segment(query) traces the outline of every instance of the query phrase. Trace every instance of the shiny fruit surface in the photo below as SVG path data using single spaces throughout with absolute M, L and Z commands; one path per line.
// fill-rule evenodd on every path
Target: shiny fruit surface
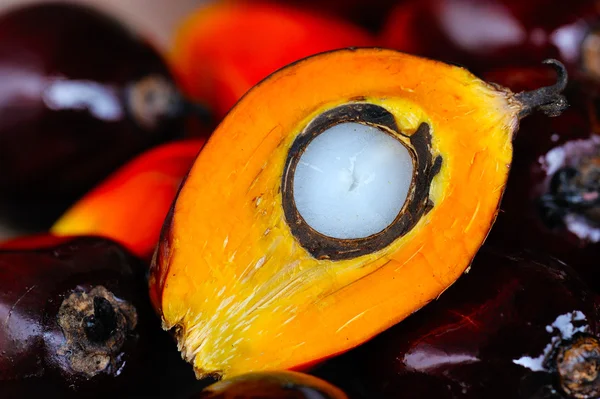
M 565 63 L 571 71 L 579 70 L 582 64 L 589 72 L 600 71 L 597 42 L 597 34 L 593 29 L 600 21 L 600 13 L 593 1 L 579 0 L 564 2 L 549 0 L 520 1 L 516 0 L 425 0 L 400 3 L 390 15 L 386 25 L 381 34 L 381 39 L 384 46 L 463 65 L 477 73 L 501 66 L 535 65 L 547 58 L 556 58 Z
M 182 99 L 174 85 L 166 65 L 154 48 L 131 32 L 119 22 L 92 9 L 75 5 L 52 3 L 25 6 L 10 10 L 0 16 L 0 171 L 0 215 L 17 226 L 37 228 L 47 226 L 76 199 L 131 157 L 154 145 L 171 139 L 181 134 Z
M 152 382 L 162 370 L 164 337 L 160 333 L 158 322 L 151 309 L 144 283 L 145 266 L 114 242 L 96 237 L 80 237 L 40 249 L 0 249 L 0 390 L 3 398 L 23 398 L 38 395 L 49 398 L 78 397 L 103 397 L 110 393 L 126 397 L 135 393 L 150 392 L 156 387 Z
M 597 295 L 588 288 L 573 269 L 545 255 L 530 252 L 512 253 L 484 246 L 477 255 L 468 273 L 433 302 L 417 313 L 356 350 L 331 361 L 336 363 L 315 373 L 341 387 L 361 392 L 367 398 L 414 398 L 467 399 L 484 398 L 547 399 L 596 398 L 600 393 L 600 376 L 596 369 L 600 359 L 599 320 L 599 301 Z

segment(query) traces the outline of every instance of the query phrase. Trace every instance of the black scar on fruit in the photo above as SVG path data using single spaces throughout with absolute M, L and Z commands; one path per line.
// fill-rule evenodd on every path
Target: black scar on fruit
M 160 327 L 160 322 L 151 308 L 145 276 L 148 267 L 113 241 L 97 237 L 79 237 L 66 240 L 60 239 L 54 247 L 49 243 L 42 249 L 0 250 L 0 392 L 3 399 L 38 397 L 51 398 L 118 398 L 151 397 L 161 394 L 167 397 L 175 392 L 193 389 L 196 382 L 191 367 L 180 358 L 174 342 Z
M 518 399 L 590 399 L 600 396 L 600 342 L 597 335 L 599 331 L 600 302 L 594 292 L 589 289 L 574 270 L 547 255 L 528 251 L 510 253 L 503 249 L 484 246 L 477 255 L 470 270 L 436 300 L 405 320 L 356 349 L 329 361 L 312 373 L 341 387 L 354 399 L 430 398 L 449 399 L 511 398 Z
M 570 107 L 557 118 L 540 118 L 535 115 L 523 121 L 515 137 L 513 160 L 497 220 L 488 238 L 488 242 L 514 249 L 530 248 L 546 252 L 565 262 L 578 271 L 594 290 L 600 291 L 600 187 L 600 88 L 593 82 L 577 79 L 572 81 L 564 93 Z M 553 77 L 539 68 L 506 68 L 485 74 L 485 78 L 516 91 L 526 90 L 533 85 L 550 81 Z
M 180 96 L 165 62 L 153 47 L 118 21 L 91 8 L 60 3 L 25 5 L 0 15 L 0 171 L 0 219 L 24 231 L 39 231 L 47 227 L 79 197 L 130 158 L 150 147 L 181 136 L 187 115 L 207 116 L 200 107 L 192 105 Z

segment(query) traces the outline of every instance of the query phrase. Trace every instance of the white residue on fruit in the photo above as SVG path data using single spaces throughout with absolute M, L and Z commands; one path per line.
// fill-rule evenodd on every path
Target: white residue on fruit
M 535 372 L 546 370 L 545 362 L 555 346 L 562 340 L 570 340 L 577 332 L 585 332 L 589 329 L 587 324 L 582 324 L 586 319 L 585 315 L 580 311 L 576 310 L 575 311 L 558 316 L 552 324 L 546 326 L 546 332 L 552 335 L 550 342 L 539 356 L 535 357 L 524 356 L 518 359 L 513 360 L 514 363 L 530 369 Z
M 564 219 L 565 224 L 568 230 L 574 234 L 582 240 L 587 241 L 594 243 L 600 242 L 600 228 L 596 227 L 592 225 L 588 222 L 586 217 L 574 214 L 568 214 Z
M 553 174 L 564 165 L 566 156 L 564 148 L 560 147 L 556 147 L 551 150 L 544 156 L 540 156 L 539 162 L 543 165 L 545 170 L 548 175 L 552 175 Z

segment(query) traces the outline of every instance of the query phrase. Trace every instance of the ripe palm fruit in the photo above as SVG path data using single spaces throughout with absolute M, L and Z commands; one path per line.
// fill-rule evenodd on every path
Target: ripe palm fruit
M 74 202 L 129 159 L 153 146 L 181 136 L 186 114 L 193 109 L 181 96 L 163 59 L 156 50 L 118 21 L 87 7 L 70 4 L 53 3 L 28 5 L 3 13 L 0 17 L 0 87 L 3 93 L 0 105 L 0 190 L 0 216 L 16 228 L 27 230 L 45 230 Z
M 277 372 L 244 374 L 228 380 L 215 383 L 198 394 L 191 396 L 190 399 L 251 399 L 255 398 L 268 399 L 345 399 L 349 398 L 342 391 L 328 383 L 312 376 L 296 372 L 282 371 Z
M 378 31 L 384 23 L 387 16 L 394 7 L 406 0 L 373 0 L 369 1 L 359 0 L 273 0 L 277 3 L 291 3 L 299 7 L 311 9 L 314 12 L 322 13 L 327 16 L 340 16 L 372 31 Z
M 512 142 L 520 118 L 539 108 L 555 116 L 566 106 L 560 94 L 566 83 L 566 72 L 559 62 L 549 61 L 560 73 L 556 85 L 516 95 L 506 89 L 483 82 L 464 69 L 390 50 L 364 48 L 339 50 L 310 57 L 278 71 L 248 92 L 217 128 L 194 163 L 167 218 L 151 268 L 150 287 L 152 302 L 162 317 L 164 328 L 173 329 L 185 358 L 194 364 L 198 376 L 215 374 L 228 377 L 251 371 L 299 368 L 350 349 L 396 323 L 437 297 L 465 271 L 493 223 L 511 164 Z
M 511 0 L 424 0 L 401 2 L 389 15 L 380 39 L 384 46 L 449 62 L 459 63 L 478 73 L 500 66 L 535 65 L 546 58 L 558 58 L 572 71 L 580 70 L 600 78 L 600 58 L 598 52 L 599 29 L 595 28 L 600 20 L 600 13 L 596 4 L 587 0 L 574 0 L 567 3 L 550 0 L 515 1 Z
M 145 395 L 156 389 L 155 378 L 164 373 L 165 338 L 150 304 L 144 282 L 146 268 L 140 260 L 134 257 L 113 241 L 94 237 L 79 237 L 36 249 L 4 249 L 0 252 L 0 390 L 4 399 L 37 397 L 56 398 L 104 397 L 108 394 L 124 397 L 141 393 Z
M 74 237 L 64 236 L 57 236 L 46 233 L 38 233 L 40 234 L 20 236 L 1 241 L 0 242 L 0 249 L 9 249 L 13 250 L 28 249 L 42 249 L 60 245 L 69 241 Z
M 51 228 L 52 233 L 58 235 L 99 235 L 111 238 L 119 242 L 139 257 L 149 260 L 159 239 L 161 226 L 182 181 L 204 143 L 202 139 L 195 139 L 168 143 L 150 150 L 137 157 L 121 168 L 85 196 L 64 214 Z
M 540 399 L 590 399 L 600 397 L 600 374 L 597 369 L 600 358 L 600 304 L 598 296 L 584 283 L 573 269 L 547 255 L 528 251 L 507 252 L 504 248 L 495 248 L 486 245 L 478 253 L 468 274 L 463 277 L 434 303 L 360 347 L 326 363 L 314 373 L 348 391 L 361 392 L 355 397 L 386 399 L 406 398 L 473 399 L 487 398 Z
M 372 46 L 375 42 L 371 35 L 358 27 L 339 19 L 323 16 L 289 6 L 261 1 L 244 2 L 220 2 L 201 8 L 182 24 L 176 35 L 171 61 L 180 78 L 180 84 L 190 97 L 207 104 L 212 108 L 217 118 L 223 117 L 246 91 L 261 80 L 281 67 L 305 57 L 325 51 L 352 46 Z

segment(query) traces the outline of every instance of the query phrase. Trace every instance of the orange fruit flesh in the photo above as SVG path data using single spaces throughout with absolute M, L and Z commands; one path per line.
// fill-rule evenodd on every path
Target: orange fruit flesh
M 217 374 L 228 377 L 252 371 L 298 368 L 355 347 L 434 300 L 462 274 L 485 239 L 494 220 L 507 177 L 512 155 L 512 136 L 517 127 L 520 107 L 509 92 L 490 86 L 463 69 L 389 50 L 362 49 L 331 52 L 312 57 L 278 71 L 250 91 L 232 110 L 211 137 L 194 164 L 165 225 L 161 242 L 153 263 L 150 284 L 152 298 L 166 329 L 174 328 L 184 357 L 194 364 L 198 376 Z M 432 155 L 443 157 L 442 168 L 433 179 L 429 195 L 434 207 L 419 220 L 413 229 L 381 250 L 351 259 L 333 261 L 313 258 L 292 234 L 284 216 L 280 188 L 286 156 L 294 140 L 312 119 L 330 108 L 356 100 L 379 105 L 394 115 L 401 132 L 411 136 L 423 122 L 429 124 L 432 137 Z

